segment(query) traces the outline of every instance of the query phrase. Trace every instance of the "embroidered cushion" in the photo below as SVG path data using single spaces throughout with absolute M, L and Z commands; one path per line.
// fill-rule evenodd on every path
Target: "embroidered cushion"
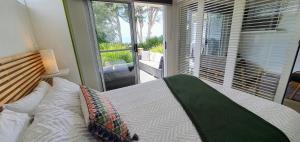
M 102 95 L 94 90 L 84 86 L 80 86 L 82 92 L 81 101 L 86 103 L 82 106 L 82 107 L 85 118 L 89 118 L 85 120 L 88 126 L 88 130 L 93 134 L 97 136 L 101 139 L 106 141 L 119 142 L 125 142 L 134 140 L 130 138 L 129 129 L 128 131 L 127 125 L 120 117 L 120 116 L 108 98 L 104 95 Z

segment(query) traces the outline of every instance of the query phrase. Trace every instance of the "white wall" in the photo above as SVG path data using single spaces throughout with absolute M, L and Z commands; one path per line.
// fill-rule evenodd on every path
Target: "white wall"
M 27 4 L 32 23 L 34 32 L 35 33 L 36 39 L 40 49 L 53 49 L 55 53 L 58 65 L 58 67 L 62 69 L 65 68 L 70 68 L 70 75 L 66 78 L 72 81 L 77 83 L 81 83 L 79 72 L 72 43 L 71 38 L 63 5 L 62 0 L 26 0 L 26 4 Z
M 0 57 L 10 56 L 11 55 L 28 51 L 36 49 L 37 47 L 34 36 L 32 31 L 32 27 L 26 7 L 26 6 L 16 0 L 1 0 L 0 3 L 0 20 L 1 18 L 0 25 Z

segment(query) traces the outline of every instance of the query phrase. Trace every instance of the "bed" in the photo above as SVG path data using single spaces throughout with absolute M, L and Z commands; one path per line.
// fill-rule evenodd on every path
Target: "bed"
M 162 79 L 146 83 L 123 88 L 101 93 L 107 97 L 119 112 L 121 117 L 127 122 L 130 132 L 138 134 L 140 142 L 198 142 L 203 141 L 194 124 L 189 117 L 182 105 L 174 95 L 174 92 L 169 87 L 165 80 Z M 80 89 L 79 85 L 60 78 L 55 78 L 53 86 L 49 90 L 38 106 L 35 110 L 34 121 L 28 127 L 20 137 L 24 142 L 65 141 L 83 141 L 81 142 L 100 141 L 88 132 L 81 109 L 80 99 L 79 95 Z M 230 94 L 225 92 L 224 95 L 231 100 L 260 117 L 280 130 L 286 135 L 291 142 L 300 142 L 300 134 L 300 115 L 290 108 L 254 96 Z M 19 99 L 2 102 L 4 104 L 13 102 Z M 32 86 L 36 86 L 40 78 L 33 84 Z M 29 91 L 22 91 L 27 92 L 20 96 L 26 96 Z M 224 141 L 226 140 L 226 136 L 224 136 Z

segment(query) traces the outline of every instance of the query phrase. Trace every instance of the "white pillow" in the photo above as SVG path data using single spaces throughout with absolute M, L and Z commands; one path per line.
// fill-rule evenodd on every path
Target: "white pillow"
M 16 142 L 20 140 L 19 138 L 22 137 L 22 134 L 24 131 L 29 125 L 31 118 L 27 115 L 29 114 L 15 112 L 5 109 L 0 113 L 0 141 L 3 142 Z
M 62 78 L 56 77 L 54 78 L 53 79 L 53 84 L 52 88 L 58 91 L 65 93 L 73 94 L 75 93 L 77 94 L 80 90 L 80 88 L 78 84 L 72 82 Z
M 34 115 L 34 111 L 37 106 L 38 106 L 40 102 L 43 98 L 44 96 L 47 92 L 50 87 L 51 86 L 47 83 L 43 81 L 41 81 L 35 89 L 30 94 L 19 100 L 13 103 L 5 105 L 5 108 L 13 111 L 23 113 L 27 113 L 32 116 Z
M 82 116 L 78 114 L 62 108 L 54 106 L 40 106 L 38 110 L 36 110 L 37 113 L 32 124 L 24 131 L 22 142 L 102 142 L 101 140 L 97 139 L 91 135 L 84 123 Z

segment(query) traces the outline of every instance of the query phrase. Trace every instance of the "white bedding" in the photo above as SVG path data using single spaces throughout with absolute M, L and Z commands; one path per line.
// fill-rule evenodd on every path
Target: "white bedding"
M 131 133 L 137 133 L 140 139 L 139 142 L 202 142 L 192 123 L 180 105 L 173 96 L 163 80 L 154 81 L 129 87 L 119 89 L 102 93 L 109 97 L 113 104 L 117 109 L 123 119 L 127 122 Z M 53 91 L 48 94 L 37 109 L 33 124 L 26 131 L 24 139 L 25 142 L 56 141 L 95 141 L 94 137 L 89 134 L 85 125 L 80 106 L 80 102 L 78 94 L 73 92 L 79 91 L 79 86 L 64 86 L 74 91 L 68 93 L 68 89 L 61 91 Z M 300 115 L 296 112 L 288 108 L 281 105 L 252 96 L 242 95 L 235 95 L 225 94 L 230 98 L 280 129 L 285 133 L 292 142 L 300 142 Z
M 49 89 L 48 93 L 41 102 L 37 109 L 36 109 L 33 123 L 27 128 L 23 137 L 23 142 L 92 142 L 97 141 L 87 130 L 83 117 L 80 105 L 80 101 L 78 93 L 80 90 L 79 86 L 73 83 L 64 83 L 59 85 L 62 87 L 54 87 Z

